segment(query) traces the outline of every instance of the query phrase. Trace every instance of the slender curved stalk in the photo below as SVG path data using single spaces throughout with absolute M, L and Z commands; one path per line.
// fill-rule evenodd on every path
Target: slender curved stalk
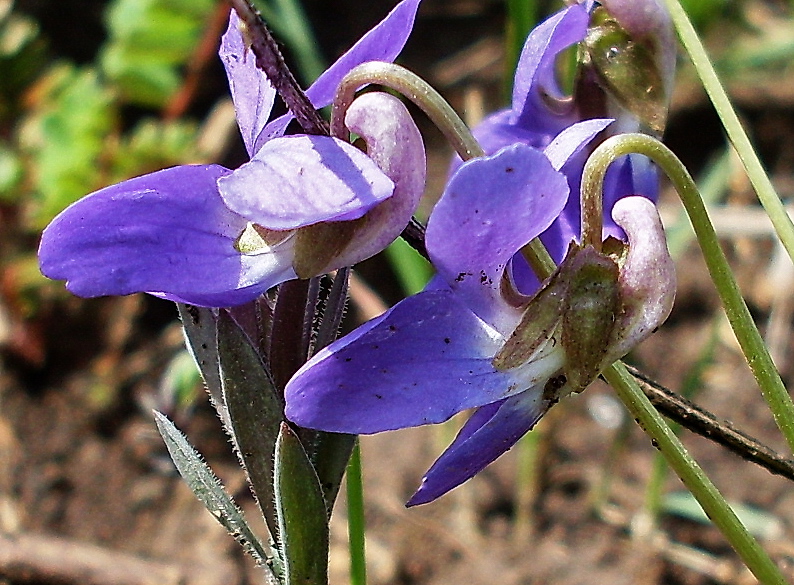
M 702 43 L 679 0 L 664 0 L 667 6 L 682 43 L 689 54 L 693 64 L 721 120 L 731 142 L 736 150 L 761 203 L 769 216 L 777 234 L 790 257 L 794 260 L 794 226 L 754 149 L 746 132 L 742 126 L 718 77 Z
M 419 107 L 440 130 L 463 160 L 484 156 L 484 152 L 460 117 L 442 96 L 422 78 L 401 66 L 392 63 L 372 61 L 362 64 L 352 69 L 343 79 L 337 89 L 332 108 L 331 121 L 332 135 L 339 137 L 346 136 L 344 122 L 345 113 L 355 97 L 355 92 L 368 84 L 377 84 L 397 91 Z
M 350 565 L 350 585 L 366 585 L 367 580 L 366 573 L 365 546 L 365 527 L 363 493 L 363 485 L 360 444 L 357 440 L 348 465 L 346 480 L 347 492 L 348 535 L 349 541 Z
M 725 536 L 747 567 L 763 585 L 784 585 L 788 583 L 778 568 L 743 525 L 717 489 L 690 455 L 637 385 L 632 377 L 621 363 L 617 362 L 608 368 L 603 374 L 606 380 L 615 390 L 632 415 L 650 437 L 653 443 L 664 455 L 670 465 L 700 504 L 704 511 Z
M 775 420 L 790 447 L 794 452 L 794 404 L 784 385 L 743 298 L 719 243 L 717 236 L 694 181 L 677 157 L 663 144 L 650 136 L 639 134 L 625 134 L 609 138 L 594 151 L 585 166 L 581 189 L 601 193 L 606 169 L 612 161 L 626 154 L 637 153 L 647 156 L 656 162 L 667 174 L 679 195 L 688 214 L 702 250 L 709 271 L 736 337 Z

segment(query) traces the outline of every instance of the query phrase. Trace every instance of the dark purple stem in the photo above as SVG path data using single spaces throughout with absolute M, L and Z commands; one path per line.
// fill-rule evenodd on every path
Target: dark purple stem
M 304 131 L 309 134 L 320 135 L 329 135 L 329 127 L 325 120 L 320 116 L 303 91 L 287 66 L 276 43 L 257 9 L 247 0 L 231 0 L 231 5 L 247 28 L 247 39 L 256 58 L 256 66 L 263 71 L 271 82 L 281 98 L 292 113 Z
M 430 258 L 425 245 L 425 227 L 413 216 L 411 220 L 401 234 L 402 238 L 421 255 L 426 259 L 430 261 Z

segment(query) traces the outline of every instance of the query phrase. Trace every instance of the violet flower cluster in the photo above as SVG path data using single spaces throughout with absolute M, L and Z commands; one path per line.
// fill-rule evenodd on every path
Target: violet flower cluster
M 670 314 L 674 293 L 674 273 L 655 206 L 648 200 L 657 194 L 656 171 L 642 157 L 627 157 L 612 166 L 605 181 L 604 204 L 614 222 L 606 225 L 605 234 L 628 240 L 628 245 L 608 236 L 609 255 L 575 243 L 580 224 L 577 194 L 588 145 L 609 126 L 641 128 L 643 121 L 627 103 L 605 91 L 604 102 L 620 119 L 586 119 L 587 105 L 565 98 L 556 81 L 555 65 L 560 52 L 585 39 L 598 6 L 588 2 L 567 7 L 537 27 L 528 37 L 517 69 L 512 107 L 485 120 L 474 133 L 492 155 L 463 163 L 454 171 L 428 222 L 425 243 L 438 275 L 429 287 L 316 354 L 289 382 L 286 389 L 287 417 L 300 425 L 334 432 L 372 433 L 444 421 L 463 410 L 475 409 L 454 441 L 429 470 L 408 505 L 427 503 L 468 479 L 513 446 L 561 396 L 582 390 L 607 366 L 646 337 Z M 562 265 L 541 287 L 519 250 L 539 236 Z M 658 53 L 659 68 L 669 72 L 669 53 Z M 587 93 L 603 88 L 599 80 Z
M 475 409 L 454 441 L 428 472 L 409 505 L 429 502 L 475 475 L 517 442 L 560 397 L 583 390 L 603 369 L 649 335 L 670 314 L 675 278 L 654 201 L 658 190 L 656 171 L 646 159 L 631 155 L 615 162 L 607 173 L 603 196 L 606 217 L 603 249 L 578 243 L 580 224 L 578 193 L 587 154 L 606 134 L 640 130 L 658 132 L 663 125 L 674 63 L 668 17 L 657 1 L 589 0 L 568 6 L 538 26 L 527 38 L 517 69 L 511 107 L 486 119 L 474 132 L 488 156 L 456 164 L 426 227 L 426 248 L 438 275 L 428 287 L 315 354 L 287 383 L 285 416 L 301 427 L 341 433 L 370 433 L 444 421 L 464 410 Z M 40 250 L 41 271 L 81 296 L 119 295 L 142 291 L 176 301 L 216 308 L 246 303 L 283 281 L 316 276 L 370 257 L 390 243 L 407 224 L 424 189 L 425 157 L 421 137 L 405 107 L 393 96 L 373 92 L 355 99 L 344 120 L 348 129 L 366 140 L 366 154 L 337 137 L 284 134 L 290 116 L 269 120 L 275 92 L 248 49 L 234 14 L 220 48 L 249 161 L 234 171 L 217 165 L 181 166 L 138 177 L 93 193 L 69 207 L 44 230 Z M 328 105 L 339 82 L 355 65 L 370 60 L 394 60 L 407 39 L 420 0 L 405 0 L 306 91 L 315 108 Z M 539 236 L 560 268 L 541 283 L 521 251 Z M 556 73 L 560 54 L 577 44 L 582 65 L 571 96 L 559 87 Z

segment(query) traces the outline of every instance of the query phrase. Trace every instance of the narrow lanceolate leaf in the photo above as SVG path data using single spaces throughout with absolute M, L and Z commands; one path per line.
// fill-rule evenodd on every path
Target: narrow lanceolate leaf
M 278 526 L 274 504 L 273 481 L 273 458 L 280 425 L 284 419 L 283 402 L 258 354 L 247 337 L 226 311 L 221 311 L 218 320 L 218 354 L 224 403 L 228 409 L 236 447 L 242 464 L 247 473 L 250 485 L 273 537 L 278 538 Z
M 329 537 L 325 503 L 317 476 L 297 436 L 285 422 L 281 429 L 276 445 L 275 462 L 275 492 L 281 543 L 280 548 L 284 562 L 286 585 L 324 585 L 328 583 L 327 569 L 328 565 Z
M 196 496 L 214 516 L 258 563 L 264 567 L 269 567 L 273 559 L 267 554 L 264 546 L 248 525 L 241 511 L 226 492 L 220 481 L 198 453 L 169 419 L 159 412 L 154 411 L 155 422 L 176 467 L 182 477 Z M 274 582 L 278 582 L 268 568 L 268 577 Z
M 217 347 L 217 317 L 212 309 L 185 304 L 177 303 L 178 312 L 182 323 L 188 349 L 191 353 L 200 371 L 213 405 L 226 428 L 231 429 L 228 413 L 223 400 L 219 369 L 219 361 Z

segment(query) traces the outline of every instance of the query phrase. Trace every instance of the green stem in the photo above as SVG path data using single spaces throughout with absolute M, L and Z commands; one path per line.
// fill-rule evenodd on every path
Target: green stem
M 517 446 L 517 473 L 514 498 L 516 503 L 514 531 L 514 542 L 519 543 L 526 543 L 531 538 L 534 522 L 533 508 L 538 490 L 538 474 L 541 446 L 543 434 L 538 428 L 522 437 Z
M 747 174 L 783 245 L 792 259 L 794 259 L 794 224 L 784 208 L 783 204 L 740 122 L 718 77 L 702 43 L 679 0 L 664 0 L 680 38 L 690 57 L 734 147 L 746 170 Z
M 344 115 L 355 97 L 355 92 L 367 84 L 377 84 L 397 91 L 420 108 L 440 130 L 463 160 L 484 156 L 484 152 L 460 117 L 439 93 L 423 79 L 407 69 L 391 63 L 373 61 L 361 64 L 350 71 L 338 86 L 332 109 L 331 134 L 337 137 L 345 137 Z
M 670 465 L 700 504 L 704 511 L 725 536 L 749 569 L 763 585 L 786 585 L 787 582 L 778 568 L 743 525 L 717 489 L 711 482 L 700 467 L 689 454 L 649 401 L 622 364 L 616 362 L 606 370 L 603 375 L 617 393 L 632 415 L 639 423 L 650 437 L 653 443 L 665 456 Z
M 537 0 L 507 0 L 507 18 L 505 40 L 506 49 L 505 70 L 505 93 L 508 100 L 511 98 L 513 78 L 527 36 L 532 28 L 539 21 L 539 8 Z
M 581 227 L 581 245 L 590 245 L 597 251 L 601 251 L 603 235 L 603 182 L 606 169 L 614 159 L 598 158 L 591 156 L 585 164 L 580 191 Z
M 658 140 L 643 134 L 625 134 L 609 138 L 594 151 L 585 167 L 582 188 L 594 189 L 601 194 L 606 169 L 611 162 L 626 154 L 637 153 L 647 156 L 656 162 L 667 174 L 679 195 L 688 214 L 702 250 L 709 271 L 740 346 L 778 425 L 790 448 L 794 451 L 794 404 L 784 385 L 743 298 L 719 243 L 717 236 L 694 181 L 677 157 Z
M 366 573 L 365 546 L 365 527 L 363 493 L 363 484 L 361 458 L 360 444 L 357 440 L 348 464 L 346 480 L 349 548 L 350 556 L 350 585 L 366 585 L 367 580 Z

